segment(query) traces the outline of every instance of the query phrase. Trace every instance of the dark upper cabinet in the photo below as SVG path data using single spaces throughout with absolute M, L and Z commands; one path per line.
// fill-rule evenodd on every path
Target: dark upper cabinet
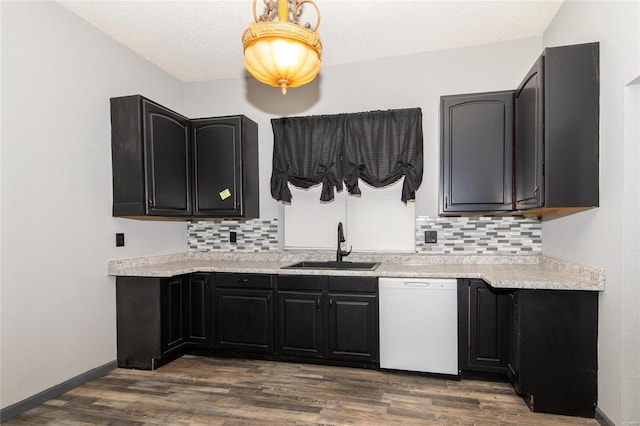
M 111 98 L 112 158 L 113 182 L 113 217 L 144 218 L 163 217 L 172 218 L 211 217 L 259 217 L 259 211 L 257 124 L 244 116 L 237 116 L 191 120 L 139 95 Z
M 575 45 L 547 48 L 537 60 L 515 92 L 513 106 L 506 117 L 500 114 L 499 101 L 494 97 L 501 92 L 441 97 L 441 165 L 440 214 L 502 212 L 510 210 L 518 214 L 541 214 L 574 211 L 599 206 L 599 42 Z M 499 133 L 500 128 L 505 130 L 504 137 Z M 511 145 L 509 133 L 513 136 Z
M 547 48 L 544 53 L 544 155 L 543 164 L 544 186 L 542 208 L 551 210 L 582 209 L 599 206 L 599 42 L 578 45 Z M 518 147 L 516 140 L 516 152 Z
M 597 372 L 598 292 L 558 290 L 515 290 L 510 297 L 508 307 L 510 346 L 507 368 L 507 373 L 517 392 L 523 395 L 533 411 L 585 417 L 594 417 L 597 398 Z
M 497 211 L 512 210 L 512 158 L 513 136 L 513 91 L 447 96 L 441 97 L 441 161 L 440 212 L 445 213 L 450 212 Z
M 515 204 L 517 209 L 524 209 L 540 207 L 544 204 L 544 188 L 543 169 L 544 161 L 543 138 L 543 105 L 544 101 L 543 78 L 543 72 L 544 56 L 541 56 L 536 62 L 516 91 L 515 98 L 515 129 L 516 133 L 515 162 Z
M 243 116 L 214 118 L 191 120 L 194 163 L 194 197 L 193 216 L 240 216 L 255 217 L 259 216 L 258 193 L 258 162 L 257 139 L 257 124 Z
M 460 279 L 458 287 L 459 313 L 459 368 L 463 371 L 485 372 L 505 374 L 507 364 L 509 345 L 508 309 L 509 299 L 509 292 L 492 288 L 482 280 L 474 279 Z
M 189 145 L 189 121 L 185 118 L 156 104 L 143 99 L 142 106 L 144 121 L 144 151 L 147 189 L 148 215 L 160 216 L 165 215 L 183 216 L 190 215 L 191 193 Z
M 128 96 L 111 99 L 113 194 L 113 215 L 134 217 L 155 216 L 189 216 L 191 212 L 191 182 L 189 138 L 190 124 L 188 119 L 178 114 L 140 96 Z

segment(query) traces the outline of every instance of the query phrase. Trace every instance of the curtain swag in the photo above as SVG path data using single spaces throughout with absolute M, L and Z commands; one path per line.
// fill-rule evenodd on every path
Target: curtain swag
M 344 114 L 271 119 L 274 137 L 273 164 L 271 180 L 271 195 L 278 201 L 291 202 L 292 195 L 287 182 L 304 189 L 322 183 L 321 201 L 333 200 L 335 190 L 342 191 L 344 182 L 350 194 L 359 195 L 358 178 L 375 187 L 386 186 L 404 177 L 401 201 L 414 200 L 416 191 L 422 182 L 423 160 L 422 114 L 420 108 L 405 109 Z

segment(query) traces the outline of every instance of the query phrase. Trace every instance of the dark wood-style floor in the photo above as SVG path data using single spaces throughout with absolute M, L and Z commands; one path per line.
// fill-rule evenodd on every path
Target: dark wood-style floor
M 66 393 L 4 423 L 8 425 L 56 424 L 61 425 L 109 424 L 214 425 L 251 424 L 361 424 L 372 425 L 383 424 L 496 425 L 598 425 L 595 420 L 535 413 L 531 413 L 509 384 L 469 380 L 454 381 L 411 374 L 358 369 L 263 361 L 185 356 L 155 371 L 116 369 L 109 374 Z

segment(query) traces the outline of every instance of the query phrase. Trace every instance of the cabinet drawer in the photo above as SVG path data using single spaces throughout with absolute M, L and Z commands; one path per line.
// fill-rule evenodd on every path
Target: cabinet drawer
M 281 290 L 319 291 L 323 290 L 323 276 L 314 276 L 292 275 L 279 275 L 277 278 L 277 282 L 278 290 L 283 291 Z
M 271 289 L 272 287 L 271 275 L 261 274 L 239 273 L 215 273 L 215 283 L 216 287 L 246 288 L 263 289 Z
M 337 276 L 329 277 L 328 288 L 328 292 L 367 293 L 377 294 L 377 277 Z

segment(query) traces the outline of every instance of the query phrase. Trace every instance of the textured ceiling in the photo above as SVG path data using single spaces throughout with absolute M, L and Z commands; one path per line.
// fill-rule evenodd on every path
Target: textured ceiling
M 319 32 L 323 47 L 323 66 L 328 66 L 429 51 L 490 43 L 542 35 L 563 1 L 516 0 L 506 1 L 448 1 L 316 0 L 321 16 Z M 59 1 L 60 4 L 108 35 L 180 80 L 191 82 L 244 76 L 241 34 L 253 18 L 251 0 L 206 0 L 202 1 Z M 316 23 L 310 6 L 305 12 L 302 23 Z M 258 15 L 264 8 L 263 1 L 257 0 Z

